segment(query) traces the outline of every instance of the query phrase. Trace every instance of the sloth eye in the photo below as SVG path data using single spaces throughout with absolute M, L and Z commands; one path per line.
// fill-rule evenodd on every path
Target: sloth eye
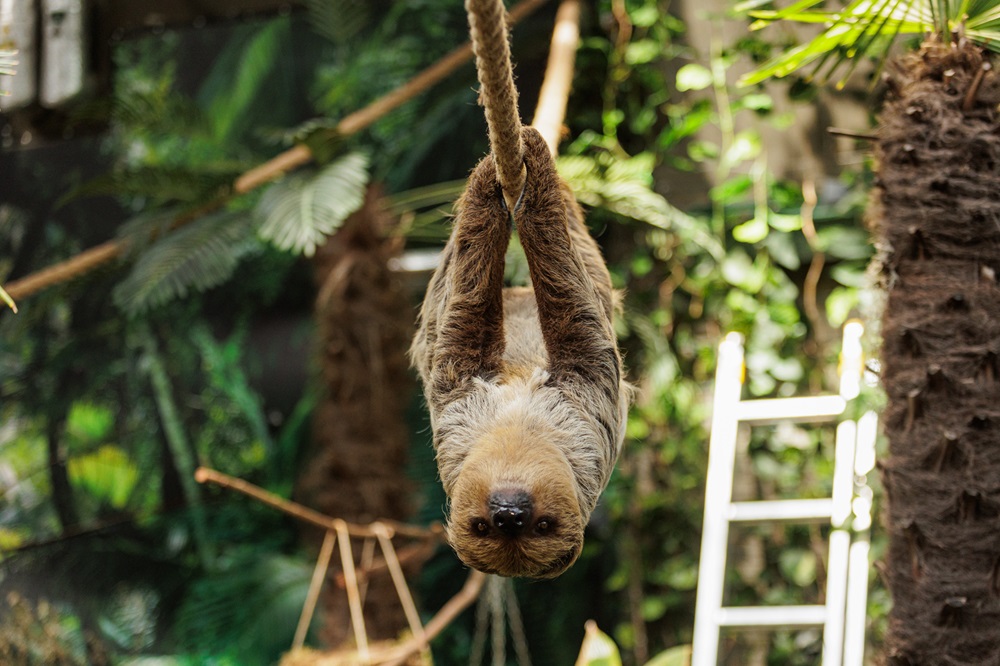
M 543 518 L 536 523 L 536 529 L 539 533 L 544 534 L 551 530 L 553 524 L 551 520 L 546 518 Z
M 483 535 L 487 534 L 489 530 L 489 526 L 487 522 L 483 519 L 474 519 L 472 522 L 472 528 L 473 532 L 479 535 Z

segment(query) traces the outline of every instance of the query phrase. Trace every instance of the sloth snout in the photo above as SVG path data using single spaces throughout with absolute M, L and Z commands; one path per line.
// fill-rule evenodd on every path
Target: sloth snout
M 491 522 L 494 528 L 511 536 L 515 536 L 521 533 L 530 525 L 532 510 L 532 499 L 528 493 L 520 490 L 501 490 L 492 492 L 488 501 Z

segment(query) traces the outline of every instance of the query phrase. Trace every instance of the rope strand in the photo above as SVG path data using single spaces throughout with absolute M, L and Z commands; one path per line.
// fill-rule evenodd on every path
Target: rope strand
M 518 94 L 514 83 L 507 29 L 506 14 L 502 0 L 465 0 L 480 87 L 479 103 L 483 106 L 488 127 L 490 146 L 497 169 L 498 178 L 509 210 L 513 210 L 525 184 L 524 147 L 521 135 L 521 122 L 517 105 Z

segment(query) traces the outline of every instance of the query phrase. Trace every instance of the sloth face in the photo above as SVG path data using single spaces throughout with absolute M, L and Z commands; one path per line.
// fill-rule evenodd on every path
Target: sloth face
M 464 463 L 451 493 L 451 509 L 447 528 L 450 542 L 463 563 L 483 572 L 511 577 L 552 578 L 559 575 L 575 562 L 582 548 L 584 528 L 572 470 L 564 455 L 554 446 L 515 428 L 500 428 L 475 446 Z

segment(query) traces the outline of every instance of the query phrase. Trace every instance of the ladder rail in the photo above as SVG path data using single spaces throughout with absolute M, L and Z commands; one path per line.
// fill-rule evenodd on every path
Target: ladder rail
M 738 434 L 741 427 L 776 424 L 782 422 L 813 423 L 834 422 L 844 415 L 848 402 L 859 394 L 864 361 L 861 352 L 862 327 L 857 321 L 845 325 L 838 394 L 788 398 L 741 400 L 744 366 L 742 337 L 731 332 L 719 346 L 710 442 L 691 666 L 717 666 L 721 629 L 784 628 L 823 628 L 822 666 L 860 666 L 863 658 L 869 548 L 866 528 L 871 524 L 871 504 L 856 496 L 865 476 L 874 465 L 874 446 L 877 418 L 873 412 L 856 421 L 844 420 L 837 424 L 832 498 L 749 501 L 732 501 Z M 831 525 L 824 605 L 723 607 L 730 523 L 745 524 L 778 523 L 823 523 Z M 852 529 L 861 532 L 858 539 L 852 538 Z
M 732 483 L 739 423 L 734 409 L 740 402 L 744 356 L 741 335 L 730 333 L 720 345 L 716 377 L 706 485 L 706 499 L 699 564 L 699 581 L 696 593 L 696 607 L 691 666 L 716 666 L 718 657 L 719 618 L 724 590 L 726 555 L 728 544 L 729 523 L 724 518 L 732 497 Z

